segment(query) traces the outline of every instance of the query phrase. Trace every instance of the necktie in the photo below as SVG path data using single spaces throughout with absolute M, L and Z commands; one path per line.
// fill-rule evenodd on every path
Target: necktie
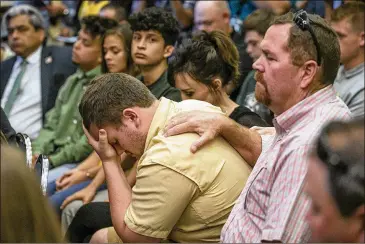
M 25 60 L 23 60 L 20 66 L 20 71 L 16 78 L 11 91 L 8 97 L 8 99 L 5 105 L 4 110 L 4 111 L 8 117 L 18 94 L 20 87 L 21 81 L 26 70 L 27 61 Z

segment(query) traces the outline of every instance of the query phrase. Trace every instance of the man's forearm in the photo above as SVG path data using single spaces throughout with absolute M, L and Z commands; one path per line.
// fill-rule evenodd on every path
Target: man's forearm
M 77 166 L 78 169 L 81 170 L 87 170 L 91 168 L 96 166 L 99 163 L 100 159 L 95 151 L 93 151 L 84 161 Z
M 135 185 L 136 181 L 136 177 L 137 173 L 138 162 L 135 162 L 132 168 L 127 177 L 128 184 L 132 187 L 131 188 Z
M 240 155 L 253 167 L 262 151 L 262 141 L 261 136 L 257 132 L 246 127 L 240 125 L 231 119 L 227 118 L 221 120 L 222 125 L 220 133 L 228 142 L 231 146 L 235 148 Z
M 113 225 L 115 229 L 118 234 L 122 239 L 124 241 L 127 226 L 124 221 L 125 213 L 131 202 L 132 191 L 123 172 L 119 163 L 117 162 L 103 162 L 103 166 L 105 173 L 106 179 L 107 179 L 110 207 Z

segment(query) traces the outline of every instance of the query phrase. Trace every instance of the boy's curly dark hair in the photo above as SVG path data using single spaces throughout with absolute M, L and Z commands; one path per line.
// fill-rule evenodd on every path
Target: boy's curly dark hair
M 172 14 L 160 8 L 152 7 L 144 10 L 144 11 L 134 14 L 129 17 L 129 22 L 133 31 L 133 32 L 138 31 L 145 31 L 152 30 L 157 31 L 161 34 L 164 39 L 166 45 L 174 45 L 177 40 L 179 33 L 179 25 L 177 21 Z
M 222 80 L 222 85 L 223 87 L 230 82 L 236 84 L 240 74 L 239 69 L 239 54 L 235 45 L 229 36 L 220 31 L 213 31 L 210 33 L 203 31 L 193 36 L 193 38 L 185 40 L 174 52 L 170 60 L 169 66 L 173 72 L 174 76 L 183 73 L 189 74 L 193 79 L 203 83 L 209 87 L 212 87 L 212 81 L 219 76 Z
M 92 16 L 87 16 L 82 19 L 81 21 L 81 25 L 82 27 L 85 31 L 86 32 L 91 35 L 94 40 L 97 36 L 102 36 L 109 29 L 116 27 L 119 24 L 114 20 L 105 18 L 94 15 L 90 15 Z

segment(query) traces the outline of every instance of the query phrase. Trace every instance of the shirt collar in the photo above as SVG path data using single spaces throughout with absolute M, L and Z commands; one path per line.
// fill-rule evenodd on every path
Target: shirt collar
M 163 97 L 162 96 L 159 100 L 160 102 L 154 116 L 149 129 L 145 144 L 145 148 L 144 151 L 148 151 L 146 150 L 151 147 L 150 143 L 151 145 L 152 138 L 156 136 L 164 127 L 168 118 L 169 113 L 172 105 L 173 105 L 173 102 Z
M 100 65 L 91 70 L 86 72 L 82 71 L 80 68 L 77 69 L 76 74 L 76 78 L 78 79 L 89 78 L 93 78 L 98 75 L 101 74 L 101 67 Z M 85 80 L 90 80 L 88 79 L 87 79 Z
M 278 134 L 285 133 L 289 132 L 292 127 L 311 112 L 314 108 L 329 102 L 336 98 L 336 93 L 332 85 L 329 85 L 306 98 L 295 105 L 280 115 L 275 117 L 273 121 L 274 126 Z
M 341 66 L 341 71 L 343 75 L 347 79 L 349 79 L 356 75 L 357 75 L 362 72 L 364 71 L 364 63 L 362 63 L 357 66 L 349 70 L 345 71 L 344 66 Z
M 159 86 L 164 85 L 164 88 L 166 88 L 166 84 L 168 88 L 169 86 L 169 84 L 167 82 L 167 69 L 166 71 L 162 73 L 160 77 L 153 83 L 151 85 L 147 86 L 150 89 L 155 86 Z
M 28 64 L 35 64 L 39 62 L 40 62 L 41 54 L 42 50 L 42 46 L 41 46 L 37 49 L 24 60 L 26 60 Z M 23 58 L 19 56 L 17 58 L 17 62 L 20 64 L 23 60 Z
M 152 85 L 146 86 L 148 87 L 152 87 L 152 86 L 160 81 L 167 76 L 167 70 L 165 70 L 156 81 L 151 84 Z M 144 83 L 144 79 L 143 75 L 139 75 L 138 77 L 137 75 L 137 79 L 138 79 Z

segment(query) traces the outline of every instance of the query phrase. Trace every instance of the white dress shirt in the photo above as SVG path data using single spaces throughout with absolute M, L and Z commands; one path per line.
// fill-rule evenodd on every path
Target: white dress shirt
M 8 117 L 11 124 L 15 131 L 27 134 L 32 140 L 37 137 L 42 126 L 42 107 L 41 103 L 42 101 L 40 68 L 41 64 L 41 57 L 42 47 L 39 47 L 36 51 L 26 58 L 27 63 L 25 72 L 22 78 L 19 92 Z M 5 88 L 3 97 L 1 103 L 2 108 L 4 108 L 15 81 L 20 71 L 20 65 L 22 62 L 22 57 L 18 57 L 13 67 L 9 80 Z

